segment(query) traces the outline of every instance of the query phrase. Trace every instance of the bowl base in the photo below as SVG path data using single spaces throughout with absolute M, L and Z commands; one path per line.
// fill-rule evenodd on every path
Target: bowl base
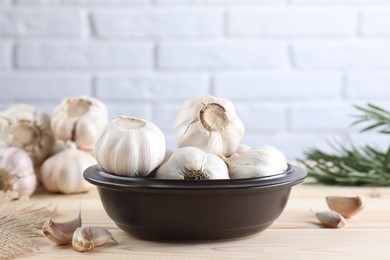
M 115 222 L 118 227 L 128 233 L 138 238 L 146 240 L 157 241 L 184 241 L 188 242 L 192 241 L 211 240 L 221 240 L 239 238 L 252 235 L 263 231 L 269 227 L 273 222 L 263 224 L 259 226 L 235 229 L 223 230 L 194 231 L 188 232 L 189 231 L 167 230 L 155 230 L 145 229 L 127 225 L 122 224 Z

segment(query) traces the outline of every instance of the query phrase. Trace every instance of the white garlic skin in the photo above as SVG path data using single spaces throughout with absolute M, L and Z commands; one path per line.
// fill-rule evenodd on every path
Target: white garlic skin
M 176 119 L 173 127 L 176 135 L 178 147 L 182 147 L 191 146 L 200 148 L 206 152 L 218 155 L 222 155 L 227 157 L 232 155 L 237 149 L 244 134 L 244 126 L 242 122 L 236 114 L 234 105 L 230 100 L 211 96 L 205 96 L 198 98 L 192 98 L 185 101 L 177 118 Z
M 17 192 L 20 197 L 29 196 L 35 191 L 37 185 L 37 181 L 32 161 L 28 154 L 23 150 L 19 148 L 13 147 L 0 147 L 0 182 L 4 189 L 12 190 Z
M 272 146 L 266 145 L 253 148 L 241 154 L 224 159 L 228 166 L 230 179 L 249 178 L 267 176 L 278 174 L 282 173 L 286 171 L 288 167 L 287 162 L 285 157 L 279 150 Z
M 26 151 L 33 161 L 34 167 L 39 168 L 44 160 L 51 154 L 54 146 L 54 137 L 50 128 L 50 118 L 47 114 L 35 109 L 35 108 L 30 105 L 24 104 L 19 104 L 11 107 L 4 111 L 0 112 L 0 140 L 6 142 L 10 146 L 19 147 Z
M 108 121 L 108 114 L 106 106 L 103 102 L 91 97 L 79 96 L 81 97 L 69 97 L 63 100 L 60 105 L 55 108 L 52 114 L 51 121 L 51 128 L 56 138 L 57 138 L 65 142 L 70 141 L 76 142 L 77 148 L 91 152 L 93 150 L 93 146 L 100 132 Z
M 163 179 L 183 179 L 181 180 L 191 179 L 212 179 L 229 179 L 228 169 L 225 163 L 222 159 L 217 156 L 213 154 L 207 153 L 200 149 L 195 147 L 183 147 L 173 153 L 169 159 L 159 167 L 156 174 L 156 178 Z M 194 172 L 199 172 L 199 177 L 194 176 Z
M 73 143 L 72 146 L 54 155 L 46 160 L 41 167 L 41 180 L 45 188 L 50 192 L 60 192 L 66 194 L 87 192 L 95 187 L 91 184 L 84 180 L 83 175 L 85 169 L 97 163 L 95 159 L 89 153 L 77 149 Z
M 82 252 L 91 250 L 95 247 L 103 245 L 109 241 L 117 242 L 116 241 L 110 232 L 106 229 L 101 227 L 93 226 L 88 226 L 82 227 L 77 228 L 73 234 L 72 241 L 72 245 L 75 250 Z
M 165 138 L 161 130 L 154 124 L 145 120 L 132 117 L 119 116 L 106 125 L 98 139 L 95 145 L 94 154 L 99 165 L 107 172 L 117 175 L 133 177 L 145 177 L 161 164 L 165 156 L 166 150 L 166 145 Z
M 239 145 L 236 151 L 234 152 L 237 154 L 242 154 L 242 153 L 246 152 L 252 148 L 252 147 L 249 146 L 245 144 L 239 144 Z

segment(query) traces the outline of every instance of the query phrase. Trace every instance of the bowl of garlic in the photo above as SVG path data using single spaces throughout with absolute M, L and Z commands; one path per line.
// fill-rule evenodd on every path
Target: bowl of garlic
M 105 211 L 118 227 L 136 237 L 149 240 L 184 241 L 229 239 L 251 235 L 265 230 L 278 218 L 285 208 L 292 187 L 302 182 L 308 174 L 304 169 L 288 164 L 283 154 L 277 148 L 267 145 L 248 147 L 239 143 L 244 134 L 244 125 L 235 113 L 234 106 L 230 100 L 209 96 L 186 100 L 174 124 L 174 129 L 177 139 L 178 150 L 174 151 L 167 150 L 163 133 L 157 126 L 147 120 L 124 116 L 119 116 L 106 125 L 95 143 L 94 154 L 98 165 L 90 166 L 84 173 L 84 178 L 89 182 L 96 185 Z

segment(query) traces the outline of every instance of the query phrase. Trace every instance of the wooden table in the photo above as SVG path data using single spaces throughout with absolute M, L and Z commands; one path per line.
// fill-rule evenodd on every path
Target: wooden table
M 45 204 L 52 203 L 57 205 L 60 219 L 69 219 L 77 216 L 80 202 L 82 203 L 82 215 L 83 225 L 94 225 L 107 228 L 119 242 L 118 244 L 111 243 L 88 252 L 82 253 L 74 251 L 70 246 L 56 246 L 44 237 L 38 238 L 39 250 L 22 258 L 36 259 L 140 259 L 283 259 L 390 259 L 390 188 L 354 187 L 338 187 L 315 184 L 307 179 L 303 184 L 294 187 L 286 208 L 282 214 L 269 229 L 261 233 L 240 239 L 225 241 L 189 243 L 174 243 L 152 242 L 137 239 L 119 229 L 107 215 L 102 206 L 97 191 L 94 190 L 86 194 L 72 195 L 56 195 L 40 192 L 32 197 L 33 201 Z M 357 215 L 347 221 L 346 227 L 342 229 L 331 229 L 320 226 L 310 209 L 316 211 L 327 210 L 324 197 L 328 195 L 362 195 L 366 201 L 366 208 Z

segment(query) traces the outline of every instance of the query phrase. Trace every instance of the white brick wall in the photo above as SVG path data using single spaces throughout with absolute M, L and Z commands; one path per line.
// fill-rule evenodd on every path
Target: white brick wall
M 175 148 L 175 141 L 172 125 L 183 101 L 188 98 L 208 94 L 229 98 L 236 104 L 237 112 L 246 125 L 246 132 L 243 142 L 253 146 L 266 143 L 277 146 L 290 158 L 299 157 L 306 148 L 315 146 L 329 150 L 326 139 L 344 138 L 349 134 L 360 144 L 371 142 L 386 146 L 390 139 L 372 133 L 360 135 L 357 128 L 348 129 L 355 112 L 351 105 L 371 102 L 390 109 L 390 0 L 0 0 L 0 109 L 22 102 L 27 102 L 50 113 L 60 100 L 67 96 L 88 95 L 102 99 L 108 105 L 111 117 L 121 113 L 152 120 L 165 132 L 169 148 Z

